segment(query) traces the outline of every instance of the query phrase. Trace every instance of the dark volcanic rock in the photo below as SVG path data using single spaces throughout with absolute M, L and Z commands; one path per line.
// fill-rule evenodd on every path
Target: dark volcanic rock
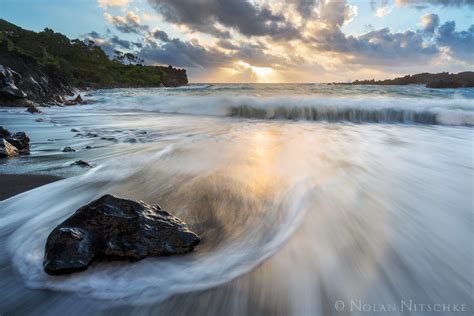
M 69 273 L 86 269 L 93 260 L 97 258 L 139 260 L 149 256 L 157 256 L 177 254 L 182 254 L 192 251 L 200 241 L 199 237 L 188 229 L 186 224 L 157 205 L 149 205 L 145 203 L 116 197 L 112 195 L 105 195 L 100 198 L 79 209 L 70 217 L 52 231 L 47 240 L 43 265 L 45 272 L 53 275 Z
M 27 134 L 23 132 L 12 133 L 0 126 L 0 141 L 6 140 L 5 141 L 10 145 L 14 147 L 17 152 L 16 154 L 20 153 L 21 154 L 28 154 L 29 152 L 29 142 L 30 140 Z M 2 142 L 3 149 L 9 147 Z
M 16 132 L 18 133 L 14 133 L 7 137 L 5 139 L 10 143 L 17 148 L 19 152 L 25 154 L 25 153 L 29 153 L 29 143 L 30 139 L 26 133 L 24 132 Z
M 18 151 L 17 148 L 16 148 L 7 141 L 4 139 L 0 139 L 0 158 L 2 158 L 14 156 L 18 155 Z
M 21 107 L 28 106 L 26 101 L 30 101 L 40 104 L 54 104 L 59 96 L 72 94 L 72 89 L 63 73 L 55 65 L 42 65 L 34 58 L 15 50 L 10 50 L 6 41 L 0 41 L 0 64 L 4 66 L 3 68 L 10 68 L 13 72 L 14 85 L 22 92 L 16 92 L 18 97 L 13 98 L 7 94 L 0 93 L 0 104 L 4 106 L 17 106 Z M 24 98 L 19 98 L 21 95 Z
M 64 102 L 64 105 L 70 105 L 68 106 L 73 105 L 82 104 L 86 104 L 86 102 L 82 99 L 81 95 L 78 95 L 77 97 L 71 100 L 68 100 Z
M 62 152 L 75 152 L 76 150 L 69 146 L 67 146 L 63 148 Z
M 0 65 L 0 93 L 3 97 L 13 99 L 22 99 L 27 96 L 25 92 L 18 88 L 15 84 L 15 77 L 21 79 L 20 75 L 8 67 Z
M 26 111 L 33 114 L 36 113 L 41 113 L 41 111 L 33 104 L 29 104 L 26 110 Z
M 1 125 L 0 127 L 0 138 L 5 138 L 11 135 L 11 134 L 8 130 L 4 129 Z
M 429 88 L 443 89 L 446 88 L 467 88 L 474 87 L 474 80 L 470 83 L 465 83 L 453 81 L 441 81 L 433 82 L 426 84 L 426 87 Z
M 423 73 L 390 79 L 375 81 L 374 79 L 370 80 L 355 81 L 349 84 L 356 85 L 398 85 L 421 84 L 425 84 L 427 88 L 469 88 L 474 87 L 474 72 L 470 71 L 455 74 L 444 72 L 435 74 L 427 73 Z
M 90 163 L 86 161 L 82 160 L 78 160 L 71 164 L 72 165 L 76 165 L 82 167 L 94 168 L 92 167 L 94 166 Z

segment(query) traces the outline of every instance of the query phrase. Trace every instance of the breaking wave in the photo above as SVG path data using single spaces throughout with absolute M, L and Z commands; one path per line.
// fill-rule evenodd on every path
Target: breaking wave
M 303 97 L 294 96 L 282 97 L 271 97 L 208 95 L 194 95 L 190 96 L 172 95 L 146 95 L 142 97 L 138 96 L 139 102 L 134 102 L 124 99 L 114 104 L 104 104 L 103 108 L 107 110 L 122 111 L 131 110 L 157 112 L 173 114 L 206 115 L 258 119 L 299 120 L 331 122 L 375 123 L 430 124 L 442 125 L 474 126 L 474 104 L 471 99 L 459 98 L 434 99 L 430 98 L 355 98 Z

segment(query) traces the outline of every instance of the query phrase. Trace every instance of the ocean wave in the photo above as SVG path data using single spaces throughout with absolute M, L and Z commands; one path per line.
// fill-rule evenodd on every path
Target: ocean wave
M 215 95 L 211 96 L 147 95 L 131 100 L 121 100 L 112 104 L 108 103 L 101 104 L 103 109 L 120 111 L 129 110 L 145 111 L 176 114 L 204 115 L 230 117 L 262 119 L 297 120 L 332 122 L 378 123 L 427 124 L 465 126 L 474 126 L 474 104 L 471 99 L 459 98 L 434 99 L 430 98 L 352 98 L 304 97 L 295 96 L 281 97 L 259 97 Z

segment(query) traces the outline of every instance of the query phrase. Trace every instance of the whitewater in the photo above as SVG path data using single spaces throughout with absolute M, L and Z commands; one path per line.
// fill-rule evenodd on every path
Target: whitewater
M 14 131 L 25 130 L 32 140 L 31 156 L 0 161 L 0 173 L 34 173 L 58 175 L 66 178 L 0 202 L 0 289 L 3 299 L 0 305 L 0 314 L 134 315 L 138 314 L 209 315 L 360 315 L 368 313 L 357 308 L 359 302 L 380 310 L 381 306 L 395 306 L 394 314 L 401 314 L 401 303 L 465 305 L 467 316 L 473 313 L 474 257 L 473 237 L 474 183 L 474 89 L 428 89 L 421 85 L 401 86 L 364 86 L 305 84 L 194 84 L 180 88 L 120 89 L 81 92 L 84 97 L 98 102 L 89 105 L 43 108 L 42 115 L 30 115 L 21 109 L 0 108 L 0 125 Z M 202 241 L 192 254 L 162 258 L 150 258 L 137 262 L 97 262 L 86 271 L 66 276 L 48 276 L 42 269 L 45 240 L 51 230 L 81 206 L 106 193 L 157 204 L 189 223 L 190 229 L 202 236 Z M 70 164 L 79 159 L 91 162 L 95 168 L 85 169 Z M 76 148 L 75 153 L 62 153 L 65 146 Z

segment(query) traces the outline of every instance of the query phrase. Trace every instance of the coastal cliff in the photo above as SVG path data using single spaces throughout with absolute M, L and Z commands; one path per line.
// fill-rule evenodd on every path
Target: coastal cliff
M 357 80 L 348 84 L 353 85 L 398 85 L 421 84 L 425 84 L 427 88 L 469 88 L 474 87 L 474 72 L 468 71 L 455 74 L 451 74 L 447 72 L 434 74 L 428 73 L 423 73 L 390 79 L 374 81 L 374 79 L 370 80 Z
M 122 58 L 111 60 L 102 49 L 90 41 L 86 43 L 80 40 L 71 40 L 62 34 L 47 29 L 38 33 L 23 29 L 0 18 L 0 105 L 7 106 L 27 106 L 31 104 L 60 104 L 64 102 L 64 97 L 73 94 L 74 89 L 92 89 L 138 87 L 174 87 L 188 84 L 186 70 L 173 68 L 172 66 L 150 66 L 142 65 L 140 59 L 129 53 L 123 54 L 118 52 Z M 129 64 L 124 64 L 127 58 Z

